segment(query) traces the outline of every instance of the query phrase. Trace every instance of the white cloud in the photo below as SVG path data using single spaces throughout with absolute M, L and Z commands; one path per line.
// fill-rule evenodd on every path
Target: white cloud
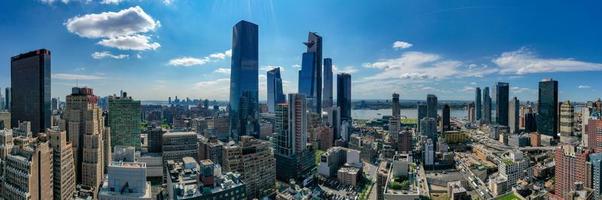
M 229 68 L 217 68 L 214 72 L 216 73 L 229 74 L 231 73 L 231 69 Z
M 104 4 L 112 4 L 116 5 L 124 1 L 125 0 L 103 0 L 99 3 Z
M 193 85 L 193 91 L 199 95 L 205 97 L 209 97 L 213 99 L 228 99 L 229 97 L 229 93 L 230 79 L 228 78 L 224 78 L 220 79 L 203 81 L 198 82 Z
M 358 71 L 358 69 L 353 66 L 348 66 L 341 68 L 340 69 L 335 66 L 337 65 L 332 65 L 333 70 L 334 74 L 343 73 L 347 73 L 352 74 Z
M 104 12 L 97 14 L 89 14 L 81 16 L 78 16 L 68 19 L 65 25 L 69 31 L 82 37 L 89 38 L 108 38 L 143 33 L 156 30 L 160 25 L 159 21 L 156 21 L 140 7 L 136 6 L 116 12 Z
M 579 85 L 578 88 L 581 89 L 589 89 L 592 87 L 588 85 Z
M 115 55 L 108 51 L 103 51 L 101 52 L 94 52 L 91 56 L 93 57 L 91 58 L 98 59 L 108 58 L 119 59 L 124 59 L 129 57 L 129 55 L 123 54 L 121 54 Z
M 541 58 L 528 49 L 523 47 L 516 51 L 504 52 L 498 57 L 492 60 L 492 62 L 498 65 L 502 74 L 516 74 L 518 75 L 534 73 L 565 72 L 588 71 L 602 71 L 602 63 L 595 63 L 580 61 L 570 58 Z
M 160 44 L 156 42 L 151 42 L 149 36 L 140 35 L 134 34 L 136 35 L 131 35 L 121 36 L 110 38 L 104 39 L 98 42 L 98 44 L 103 46 L 115 48 L 122 50 L 134 50 L 139 51 L 150 50 L 154 50 L 160 47 Z
M 516 87 L 511 87 L 511 89 L 512 93 L 516 93 L 518 94 L 528 92 L 534 91 L 532 89 L 519 87 L 514 86 Z
M 464 88 L 460 90 L 461 92 L 468 93 L 473 93 L 475 91 L 475 87 L 471 86 L 465 86 Z
M 202 65 L 210 61 L 206 60 L 208 59 L 200 58 L 202 59 L 191 57 L 178 57 L 180 58 L 176 58 L 169 61 L 168 65 L 173 66 L 182 66 L 187 67 L 197 65 Z
M 52 76 L 53 79 L 64 80 L 98 80 L 103 79 L 106 77 L 95 75 L 77 74 L 58 73 L 52 74 Z
M 295 64 L 290 67 L 294 68 L 301 68 L 301 65 L 297 64 Z
M 53 4 L 55 2 L 59 1 L 59 0 L 39 0 L 43 3 L 48 4 Z M 60 0 L 60 3 L 61 2 L 65 4 L 69 3 L 71 1 L 69 0 Z
M 393 44 L 393 48 L 396 49 L 404 49 L 412 47 L 413 45 L 410 43 L 402 41 L 395 41 Z
M 216 62 L 221 60 L 225 60 L 226 58 L 231 57 L 231 49 L 230 49 L 223 52 L 213 53 L 207 56 L 200 58 L 202 57 L 181 57 L 170 60 L 168 65 L 175 66 L 185 66 L 202 65 L 206 64 L 210 62 Z
M 285 71 L 285 68 L 281 66 L 271 65 L 266 65 L 268 66 L 264 66 L 260 68 L 261 71 L 265 71 L 266 72 L 276 68 L 280 68 L 280 71 L 283 72 Z
M 166 5 L 171 5 L 172 4 L 174 0 L 163 0 L 162 2 Z

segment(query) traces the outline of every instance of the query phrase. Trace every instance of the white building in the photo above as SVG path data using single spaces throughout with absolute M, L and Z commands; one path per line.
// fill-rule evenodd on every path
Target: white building
M 151 183 L 146 181 L 146 164 L 141 162 L 130 162 L 114 161 L 107 167 L 107 176 L 108 176 L 99 192 L 99 200 L 152 200 Z

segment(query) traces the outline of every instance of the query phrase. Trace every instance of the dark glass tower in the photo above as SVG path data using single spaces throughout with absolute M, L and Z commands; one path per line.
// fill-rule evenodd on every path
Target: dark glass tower
M 519 133 L 519 128 L 520 102 L 518 98 L 516 97 L 515 97 L 509 101 L 509 119 L 508 124 L 511 133 Z
M 300 79 L 299 85 L 303 84 L 304 86 L 310 88 L 304 88 L 304 91 L 299 90 L 299 93 L 305 94 L 305 95 L 314 102 L 310 102 L 312 107 L 311 110 L 317 113 L 321 113 L 322 101 L 322 37 L 318 35 L 314 32 L 309 32 L 308 37 L 308 41 L 304 43 L 307 47 L 307 51 L 303 55 L 302 71 L 305 71 L 304 80 Z M 314 54 L 310 57 L 306 58 L 307 53 Z M 306 83 L 301 83 L 302 80 Z M 310 58 L 312 60 L 305 60 Z M 301 78 L 301 72 L 300 75 Z
M 333 78 L 332 63 L 332 59 L 330 58 L 325 58 L 324 61 L 324 66 L 323 73 L 324 77 L 323 90 L 323 94 L 322 99 L 323 97 L 323 102 L 322 104 L 323 108 L 329 108 L 333 106 Z
M 442 132 L 448 131 L 451 129 L 450 116 L 450 107 L 448 104 L 444 104 L 442 111 Z
M 437 96 L 436 96 L 432 94 L 428 94 L 427 97 L 427 117 L 437 119 L 437 109 L 438 103 Z
M 276 105 L 280 103 L 285 103 L 285 95 L 283 94 L 282 81 L 280 72 L 280 68 L 275 68 L 273 69 L 268 71 L 267 74 L 267 91 L 268 109 L 270 113 L 274 113 L 275 111 Z
M 557 127 L 558 123 L 558 82 L 555 80 L 549 79 L 545 79 L 539 82 L 539 84 L 537 118 L 537 129 L 540 134 L 543 134 L 556 137 L 558 131 Z
M 482 116 L 482 112 L 481 89 L 478 87 L 476 87 L 475 92 L 475 111 L 476 119 L 477 121 L 481 120 Z
M 421 132 L 421 120 L 427 116 L 427 105 L 422 102 L 418 102 L 417 105 L 417 131 Z
M 496 85 L 496 120 L 497 124 L 505 126 L 508 126 L 509 100 L 509 84 L 504 82 L 498 82 Z
M 486 124 L 492 123 L 491 122 L 491 112 L 492 114 L 491 107 L 491 98 L 489 94 L 489 87 L 485 87 L 483 91 L 483 105 L 482 122 Z
M 298 93 L 303 95 L 307 98 L 307 102 L 310 106 L 309 108 L 312 112 L 316 112 L 316 108 L 317 104 L 316 99 L 317 97 L 313 95 L 315 92 L 315 85 L 316 83 L 315 78 L 316 72 L 315 74 L 316 67 L 315 69 L 314 63 L 316 55 L 314 52 L 307 52 L 302 54 L 302 67 L 299 73 Z
M 232 54 L 231 63 L 230 92 L 229 108 L 230 128 L 230 135 L 234 140 L 238 141 L 239 137 L 243 135 L 250 135 L 258 137 L 259 132 L 258 88 L 258 25 L 245 21 L 239 21 L 233 28 Z
M 341 121 L 345 121 L 345 120 L 350 122 L 351 118 L 351 75 L 347 73 L 341 73 L 337 75 L 337 104 L 340 108 L 340 117 Z
M 11 100 L 11 119 L 12 127 L 18 127 L 19 121 L 31 121 L 31 131 L 35 137 L 39 133 L 44 131 L 51 126 L 51 81 L 50 77 L 51 69 L 51 51 L 44 49 L 29 52 L 15 56 L 11 58 L 11 85 L 12 89 Z

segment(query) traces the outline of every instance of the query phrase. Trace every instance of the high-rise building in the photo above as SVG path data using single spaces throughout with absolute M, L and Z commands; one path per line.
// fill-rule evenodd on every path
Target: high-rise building
M 437 136 L 437 123 L 435 118 L 433 118 L 425 117 L 427 118 L 423 118 L 420 122 L 421 129 L 420 132 L 422 136 L 425 136 L 432 141 L 433 144 L 437 144 L 438 139 Z
M 537 117 L 537 129 L 539 133 L 550 136 L 557 137 L 558 129 L 557 130 L 558 122 L 558 81 L 550 79 L 545 79 L 541 81 L 540 80 L 539 84 Z
M 39 200 L 53 199 L 53 174 L 52 151 L 49 146 L 46 136 L 40 133 L 39 137 L 32 139 L 32 141 L 22 141 L 27 143 L 14 147 L 12 151 L 7 157 L 4 164 L 5 180 L 2 184 L 3 191 L 1 195 L 5 199 L 16 199 Z
M 341 118 L 340 116 L 341 121 L 351 121 L 351 75 L 347 73 L 341 73 L 337 75 L 337 106 L 339 106 L 341 111 Z
M 412 132 L 408 130 L 400 131 L 398 135 L 397 133 L 398 139 L 397 137 L 398 143 L 398 151 L 404 153 L 402 152 L 408 153 L 412 152 L 413 148 L 412 139 Z
M 49 129 L 48 134 L 50 145 L 52 149 L 53 171 L 53 190 L 54 200 L 67 200 L 72 199 L 74 193 L 76 188 L 76 182 L 74 158 L 73 150 L 70 142 L 67 141 L 67 136 L 65 131 L 61 131 L 56 129 Z
M 570 137 L 573 135 L 574 125 L 575 127 L 574 118 L 575 116 L 574 111 L 574 107 L 573 103 L 569 101 L 566 101 L 561 103 L 560 108 L 560 135 L 566 137 Z
M 427 166 L 433 166 L 435 162 L 435 154 L 436 150 L 435 149 L 436 143 L 433 143 L 433 142 L 430 138 L 425 142 L 424 147 L 423 153 L 424 165 Z M 426 118 L 429 119 L 433 119 L 431 118 Z
M 427 97 L 427 113 L 426 117 L 437 119 L 437 113 L 438 103 L 437 96 L 436 96 L 432 94 L 428 94 Z
M 517 97 L 513 97 L 513 99 L 509 101 L 508 118 L 508 124 L 510 131 L 510 133 L 519 133 L 519 116 L 520 102 L 518 98 Z
M 12 96 L 11 90 L 12 91 L 10 87 L 6 87 L 5 90 L 5 94 L 4 98 L 5 98 L 4 104 L 5 102 L 4 108 L 6 111 L 11 112 Z
M 421 130 L 420 123 L 423 118 L 427 117 L 427 105 L 421 102 L 418 102 L 417 105 L 417 132 L 420 132 Z
M 310 103 L 310 107 L 311 111 L 317 113 L 321 113 L 322 103 L 322 37 L 314 32 L 309 32 L 308 37 L 308 41 L 303 43 L 306 45 L 307 49 L 306 53 L 303 54 L 302 69 L 299 74 L 299 93 L 304 94 L 306 98 L 311 99 Z
M 390 119 L 389 120 L 389 134 L 393 136 L 397 135 L 399 133 L 400 129 L 400 109 L 399 94 L 395 93 L 393 93 L 392 98 L 392 115 Z
M 259 85 L 258 80 L 258 25 L 243 20 L 237 23 L 233 28 L 232 55 L 231 60 L 230 95 L 229 106 L 230 128 L 230 137 L 238 142 L 240 136 L 245 135 L 251 135 L 259 138 L 259 116 L 258 89 Z
M 286 99 L 286 98 L 283 92 L 282 81 L 281 75 L 280 72 L 280 68 L 275 68 L 268 71 L 267 72 L 267 93 L 268 91 L 267 97 L 268 111 L 272 113 L 276 112 L 275 111 L 276 105 L 281 103 L 285 103 Z
M 468 110 L 467 117 L 469 122 L 476 122 L 476 113 L 475 104 L 476 103 L 472 102 L 468 104 Z
M 288 111 L 288 134 L 292 135 L 290 136 L 292 144 L 292 154 L 300 153 L 306 150 L 307 142 L 308 139 L 307 134 L 307 121 L 308 123 L 307 112 L 308 108 L 306 106 L 305 96 L 301 94 L 289 94 Z
M 575 190 L 575 182 L 579 181 L 587 184 L 587 178 L 586 174 L 588 170 L 587 169 L 587 158 L 591 152 L 588 150 L 582 149 L 572 145 L 562 145 L 557 147 L 555 151 L 555 192 L 554 190 L 555 195 L 560 197 L 566 199 L 569 192 Z
M 38 50 L 29 52 L 15 56 L 11 58 L 11 78 L 12 96 L 10 101 L 11 105 L 11 117 L 12 127 L 17 127 L 20 121 L 31 121 L 33 135 L 36 136 L 51 126 L 51 80 L 50 76 L 51 72 L 51 54 L 49 50 L 43 49 Z
M 483 106 L 482 119 L 481 121 L 486 124 L 487 124 L 491 123 L 492 111 L 491 98 L 489 94 L 489 87 L 485 87 L 483 91 Z
M 230 144 L 224 147 L 224 171 L 228 172 L 231 171 L 240 173 L 243 181 L 247 186 L 247 196 L 250 198 L 256 198 L 260 199 L 265 196 L 274 193 L 276 177 L 276 163 L 272 150 L 271 145 L 268 141 L 259 140 L 249 136 L 241 136 L 239 144 Z M 313 159 L 311 162 L 315 162 Z
M 105 165 L 110 159 L 110 128 L 105 127 L 104 118 L 101 110 L 97 105 L 98 97 L 94 95 L 91 88 L 83 88 L 73 87 L 71 95 L 66 96 L 66 105 L 63 122 L 65 128 L 68 136 L 68 140 L 72 145 L 73 150 L 76 176 L 76 182 L 81 185 L 92 189 L 92 191 L 97 191 L 102 183 Z
M 598 153 L 602 152 L 602 119 L 589 119 L 589 121 L 584 131 L 585 131 L 586 134 L 588 138 L 588 147 L 594 149 L 595 152 Z
M 6 160 L 6 158 L 10 153 L 14 145 L 13 140 L 13 131 L 9 129 L 0 129 L 0 159 L 2 160 Z M 3 173 L 1 169 L 0 171 L 0 174 Z M 0 177 L 1 179 L 1 175 Z
M 444 104 L 442 111 L 442 129 L 441 127 L 442 132 L 448 131 L 451 130 L 450 113 L 450 107 L 448 104 Z
M 112 95 L 114 96 L 109 96 L 108 120 L 108 124 L 111 129 L 111 149 L 115 146 L 132 146 L 139 150 L 141 146 L 140 137 L 141 132 L 140 128 L 141 118 L 141 102 L 137 100 L 133 100 L 131 96 L 127 96 L 127 92 L 121 92 L 120 96 Z
M 332 59 L 330 58 L 325 58 L 324 61 L 323 68 L 324 66 L 323 73 L 324 78 L 323 89 L 323 100 L 322 107 L 325 108 L 330 108 L 334 105 L 333 98 L 333 76 L 332 63 Z
M 499 125 L 508 126 L 509 102 L 509 84 L 504 82 L 498 82 L 496 85 L 496 123 Z
M 195 132 L 169 132 L 162 135 L 162 156 L 165 161 L 169 160 L 173 160 L 180 161 L 182 158 L 187 157 L 198 158 L 198 147 L 197 136 Z
M 592 199 L 598 200 L 602 199 L 602 153 L 595 153 L 589 155 L 589 161 L 591 164 L 592 170 L 591 174 L 592 176 L 591 181 L 592 179 L 593 198 Z

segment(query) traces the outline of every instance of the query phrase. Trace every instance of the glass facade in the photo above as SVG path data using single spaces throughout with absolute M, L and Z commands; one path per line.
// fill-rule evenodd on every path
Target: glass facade
M 509 84 L 504 82 L 498 82 L 496 85 L 496 120 L 497 124 L 505 126 L 509 126 L 508 125 L 509 93 Z
M 51 51 L 44 49 L 33 51 L 15 56 L 11 58 L 11 84 L 12 90 L 10 102 L 11 112 L 11 119 L 12 127 L 17 127 L 20 121 L 31 121 L 31 129 L 33 136 L 37 136 L 38 133 L 43 132 L 51 126 L 51 81 L 50 77 L 51 69 Z
M 141 119 L 140 112 L 141 114 L 141 102 L 137 100 L 134 100 L 130 97 L 126 96 L 125 92 L 121 97 L 114 96 L 110 96 L 108 101 L 109 105 L 108 120 L 109 127 L 111 128 L 111 147 L 118 146 L 131 146 L 137 149 L 141 149 L 140 137 L 141 131 L 140 127 Z
M 476 87 L 475 92 L 475 105 L 476 121 L 481 120 L 482 115 L 481 90 L 479 87 Z
M 323 97 L 323 102 L 322 104 L 323 108 L 329 108 L 333 106 L 333 78 L 332 63 L 332 59 L 330 58 L 325 58 L 324 61 L 324 65 L 323 74 L 324 78 L 323 89 L 323 94 L 322 99 Z
M 539 82 L 538 105 L 537 125 L 537 129 L 540 134 L 543 134 L 556 137 L 558 130 L 557 131 L 558 117 L 558 81 L 550 79 L 546 79 Z
M 229 108 L 230 126 L 230 135 L 234 140 L 238 141 L 240 136 L 245 135 L 251 135 L 255 137 L 259 137 L 259 121 L 258 98 L 258 25 L 245 21 L 241 21 L 233 27 L 233 33 L 231 65 L 230 90 Z
M 268 71 L 267 74 L 267 98 L 268 110 L 270 113 L 274 113 L 276 108 L 276 105 L 280 103 L 285 103 L 286 101 L 284 93 L 283 95 L 282 81 L 280 72 L 280 68 L 275 68 L 273 69 Z
M 347 73 L 342 73 L 337 75 L 337 104 L 340 108 L 340 117 L 341 121 L 350 121 L 351 119 L 351 75 Z
M 483 91 L 483 105 L 482 122 L 486 124 L 489 124 L 491 121 L 492 112 L 491 103 L 491 98 L 489 94 L 489 87 L 485 87 Z
M 438 103 L 437 96 L 436 96 L 432 94 L 428 94 L 427 97 L 427 117 L 437 119 L 437 111 Z

